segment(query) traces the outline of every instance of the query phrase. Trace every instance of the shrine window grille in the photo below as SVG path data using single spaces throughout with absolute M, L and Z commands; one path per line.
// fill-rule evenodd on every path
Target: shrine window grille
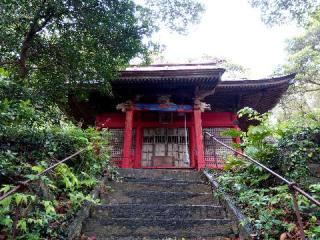
M 124 129 L 122 128 L 112 128 L 114 129 L 109 129 L 110 137 L 109 136 L 110 155 L 111 159 L 116 160 L 121 160 L 123 156 L 123 152 L 124 136 Z M 135 149 L 135 142 L 136 136 L 135 138 L 136 132 L 134 128 L 132 131 L 132 139 L 131 150 L 131 154 L 134 155 Z
M 234 142 L 232 137 L 226 136 L 222 136 L 221 132 L 222 133 L 230 128 L 225 128 L 219 127 L 221 128 L 203 128 L 203 132 L 204 146 L 204 156 L 206 164 L 209 167 L 213 167 L 222 168 L 226 159 L 228 155 L 233 155 L 233 152 L 215 141 L 206 134 L 204 134 L 204 132 L 207 132 L 211 134 L 221 141 L 229 146 L 231 146 L 233 142 Z

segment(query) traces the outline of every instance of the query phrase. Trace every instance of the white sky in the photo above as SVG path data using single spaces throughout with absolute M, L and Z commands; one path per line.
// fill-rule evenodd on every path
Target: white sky
M 266 77 L 272 73 L 276 66 L 285 62 L 286 56 L 285 48 L 286 44 L 285 40 L 299 33 L 297 28 L 293 26 L 267 27 L 260 19 L 260 13 L 258 9 L 253 9 L 248 2 L 248 0 L 202 0 L 206 7 L 206 11 L 203 16 L 200 24 L 190 28 L 188 36 L 184 36 L 162 30 L 155 38 L 158 42 L 166 45 L 166 49 L 163 53 L 166 61 L 173 63 L 184 63 L 191 58 L 198 58 L 203 55 L 207 55 L 226 58 L 232 62 L 240 64 L 246 67 L 250 68 L 250 77 L 255 78 L 261 78 Z

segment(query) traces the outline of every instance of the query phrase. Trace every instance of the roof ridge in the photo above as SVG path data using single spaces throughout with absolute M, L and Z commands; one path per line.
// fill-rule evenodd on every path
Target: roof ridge
M 144 65 L 134 64 L 128 66 L 130 67 L 138 67 L 136 68 L 143 67 L 157 67 L 174 66 L 206 66 L 215 65 L 219 64 L 219 61 L 215 62 L 210 62 L 194 63 L 164 63 L 156 64 Z

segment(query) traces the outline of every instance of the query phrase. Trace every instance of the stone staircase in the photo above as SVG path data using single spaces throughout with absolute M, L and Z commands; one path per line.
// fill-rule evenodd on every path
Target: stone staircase
M 132 169 L 120 169 L 121 180 L 117 182 L 107 182 L 114 191 L 101 194 L 102 204 L 97 206 L 93 206 L 88 217 L 83 224 L 82 231 L 83 236 L 91 237 L 89 239 L 190 239 L 237 239 L 237 224 L 229 217 L 227 212 L 213 196 L 211 188 L 206 182 L 200 172 L 188 170 L 154 170 Z

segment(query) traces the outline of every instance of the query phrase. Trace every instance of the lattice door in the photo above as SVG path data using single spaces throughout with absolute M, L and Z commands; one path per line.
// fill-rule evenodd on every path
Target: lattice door
M 185 129 L 181 128 L 145 128 L 143 132 L 142 160 L 141 163 L 143 167 L 188 167 L 189 165 L 184 162 L 185 152 L 190 150 L 186 148 L 185 144 L 188 140 L 188 130 L 187 133 L 187 140 L 185 134 Z

